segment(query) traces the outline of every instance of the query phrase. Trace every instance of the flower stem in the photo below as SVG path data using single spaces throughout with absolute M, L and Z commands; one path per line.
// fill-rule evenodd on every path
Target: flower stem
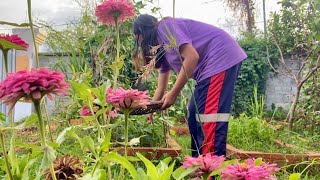
M 38 54 L 37 45 L 35 39 L 35 35 L 33 25 L 32 19 L 31 8 L 31 0 L 27 0 L 28 6 L 28 14 L 29 24 L 31 31 L 33 42 L 35 54 L 36 66 L 36 68 L 39 68 L 40 66 L 39 58 Z
M 117 84 L 117 77 L 119 74 L 118 64 L 120 60 L 120 39 L 119 24 L 117 21 L 117 18 L 115 18 L 116 34 L 116 58 L 115 71 L 116 71 L 114 75 L 114 83 L 113 87 L 116 88 Z
M 47 145 L 45 134 L 45 129 L 44 122 L 42 117 L 40 104 L 40 100 L 34 100 L 33 102 L 37 116 L 38 116 L 39 125 L 41 138 L 41 145 L 44 147 L 48 146 Z M 53 180 L 57 180 L 55 175 L 54 170 L 53 163 L 51 162 L 49 166 L 51 174 Z
M 100 138 L 104 139 L 105 137 L 105 135 L 103 131 L 99 122 L 98 117 L 95 116 L 95 113 L 91 104 L 89 104 L 89 107 L 92 114 L 93 117 L 94 115 L 94 119 L 96 122 L 97 126 L 99 135 L 97 136 Z M 101 138 L 100 136 L 101 134 Z
M 50 139 L 53 143 L 54 140 L 53 139 L 52 131 L 50 125 L 50 119 L 49 114 L 47 108 L 46 100 L 44 97 L 43 101 L 43 105 L 44 109 L 47 122 L 48 126 L 48 128 Z
M 124 114 L 125 118 L 125 133 L 124 131 L 125 139 L 125 158 L 127 158 L 127 152 L 128 138 L 128 120 L 129 112 L 125 112 Z
M 13 180 L 13 177 L 11 173 L 11 170 L 7 155 L 7 152 L 5 147 L 4 136 L 3 132 L 0 132 L 1 146 L 2 144 L 3 155 L 5 162 L 6 167 L 8 175 L 10 180 Z
M 9 73 L 8 62 L 8 50 L 5 50 L 3 51 L 4 61 L 6 74 Z

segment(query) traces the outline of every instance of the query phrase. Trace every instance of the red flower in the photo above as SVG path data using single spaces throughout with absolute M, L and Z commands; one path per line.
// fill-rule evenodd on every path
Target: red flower
M 107 101 L 113 106 L 120 109 L 134 109 L 142 107 L 143 108 L 147 108 L 147 103 L 148 105 L 150 101 L 149 96 L 148 96 L 146 91 L 130 90 L 125 90 L 121 88 L 114 90 L 113 89 L 109 89 L 107 93 Z
M 12 43 L 16 45 L 21 47 L 21 50 L 28 50 L 26 49 L 30 46 L 25 42 L 17 35 L 1 34 L 0 35 L 0 39 L 2 39 Z M 2 46 L 0 42 L 0 49 L 4 49 L 5 47 Z M 8 50 L 7 48 L 6 50 Z
M 116 23 L 123 22 L 129 18 L 133 17 L 135 15 L 134 10 L 134 5 L 126 0 L 107 0 L 102 4 L 97 6 L 95 12 L 96 17 L 97 15 L 98 21 L 99 21 L 106 25 L 109 25 L 114 26 Z
M 64 74 L 59 72 L 51 71 L 45 68 L 40 69 L 33 69 L 30 71 L 21 71 L 14 73 L 9 73 L 7 77 L 4 81 L 0 83 L 0 97 L 4 102 L 4 103 L 8 105 L 12 108 L 19 99 L 23 98 L 26 100 L 33 100 L 31 101 L 39 100 L 46 95 L 51 99 L 53 99 L 52 95 L 62 96 L 66 94 L 70 85 L 64 81 Z

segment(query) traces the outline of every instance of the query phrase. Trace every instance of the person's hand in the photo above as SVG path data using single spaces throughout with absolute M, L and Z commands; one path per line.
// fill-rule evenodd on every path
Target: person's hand
M 150 113 L 146 115 L 147 119 L 148 124 L 149 123 L 153 123 L 153 113 Z
M 163 102 L 163 104 L 161 108 L 163 110 L 167 109 L 168 108 L 175 103 L 176 99 L 177 99 L 178 93 L 175 92 L 171 90 L 169 92 L 164 95 L 161 101 Z

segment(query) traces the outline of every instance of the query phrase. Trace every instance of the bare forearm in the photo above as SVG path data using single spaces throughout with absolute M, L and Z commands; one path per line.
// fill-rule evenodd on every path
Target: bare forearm
M 160 90 L 162 89 L 157 88 L 155 91 L 154 95 L 152 99 L 154 101 L 160 101 L 162 98 L 165 92 L 165 90 Z
M 185 59 L 183 63 L 183 67 L 181 67 L 181 69 L 179 73 L 176 81 L 172 89 L 175 93 L 179 94 L 179 93 L 187 82 L 190 77 L 192 76 L 193 72 L 197 65 L 198 61 L 197 59 Z

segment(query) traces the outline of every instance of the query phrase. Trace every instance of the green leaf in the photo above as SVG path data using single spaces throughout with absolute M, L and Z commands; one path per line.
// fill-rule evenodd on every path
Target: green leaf
M 141 154 L 139 153 L 137 153 L 137 155 L 144 163 L 147 169 L 147 173 L 148 177 L 151 177 L 157 179 L 159 178 L 159 173 L 158 175 L 157 169 L 151 161 L 150 161 Z
M 30 161 L 30 158 L 27 164 L 24 168 L 21 179 L 23 180 L 24 179 L 30 179 L 29 176 L 29 170 L 32 165 L 36 162 L 36 159 L 31 159 Z
M 38 119 L 37 115 L 35 114 L 31 114 L 23 123 L 15 127 L 18 128 L 19 128 L 19 129 L 27 127 L 36 123 Z
M 17 141 L 16 144 L 18 146 L 28 148 L 33 150 L 31 151 L 41 151 L 41 146 L 38 146 L 30 143 L 20 142 L 22 141 Z
M 137 171 L 138 175 L 138 179 L 141 180 L 149 180 L 149 179 L 147 175 L 142 168 L 138 168 Z
M 101 150 L 105 152 L 108 152 L 109 151 L 111 136 L 111 130 L 112 132 L 111 128 L 108 132 L 106 137 L 102 145 L 101 146 Z
M 211 172 L 209 176 L 209 177 L 212 176 L 219 175 L 221 172 L 221 170 L 216 170 L 212 172 Z
M 172 158 L 170 157 L 168 157 L 162 160 L 161 161 L 165 163 L 167 165 L 169 165 L 170 161 L 171 163 Z
M 108 154 L 103 158 L 107 161 L 110 161 L 115 162 L 120 164 L 129 171 L 130 174 L 133 179 L 136 180 L 138 179 L 138 174 L 134 166 L 126 159 L 120 155 L 116 153 L 112 152 Z
M 107 178 L 107 174 L 105 170 L 103 169 L 96 169 L 93 175 L 91 175 L 91 173 L 85 175 L 84 177 L 80 178 L 80 180 L 106 180 Z
M 174 168 L 175 162 L 173 162 L 170 166 L 169 168 L 168 168 L 161 174 L 159 179 L 162 180 L 170 180 L 171 178 L 172 173 Z
M 192 173 L 198 169 L 198 167 L 194 167 L 185 169 L 186 168 L 180 167 L 174 171 L 172 175 L 174 179 L 179 180 L 183 179 L 183 178 Z
M 56 140 L 56 143 L 59 145 L 61 145 L 65 139 L 65 134 L 66 136 L 67 132 L 72 130 L 72 127 L 67 127 L 69 128 L 65 128 L 58 136 Z
M 255 166 L 260 166 L 263 162 L 262 158 L 257 158 L 254 163 Z
M 0 121 L 5 122 L 6 122 L 6 118 L 5 114 L 4 114 L 0 112 Z
M 94 154 L 95 157 L 98 157 L 97 151 L 96 151 L 94 142 L 92 138 L 88 136 L 84 137 L 82 141 L 85 148 L 86 146 L 90 151 L 90 152 Z
M 48 146 L 47 146 L 42 149 L 44 153 L 43 157 L 42 162 L 39 169 L 37 173 L 36 179 L 40 179 L 46 169 L 48 169 L 50 164 L 54 161 L 56 157 L 55 152 L 52 147 Z
M 86 121 L 84 122 L 88 122 L 87 123 L 92 121 L 96 118 L 93 116 L 85 116 L 83 117 L 82 118 Z
M 25 50 L 27 49 L 22 46 L 17 45 L 4 39 L 0 39 L 0 43 L 2 47 L 3 50 L 15 49 L 16 50 Z
M 289 180 L 300 180 L 301 178 L 301 174 L 299 173 L 294 173 L 289 176 Z
M 8 155 L 9 160 L 12 167 L 12 169 L 14 169 L 18 174 L 18 175 L 20 174 L 19 169 L 18 162 L 19 164 L 15 150 L 16 142 L 15 143 L 16 139 L 15 141 L 16 137 L 16 135 L 14 132 L 13 134 L 10 141 L 10 147 Z

